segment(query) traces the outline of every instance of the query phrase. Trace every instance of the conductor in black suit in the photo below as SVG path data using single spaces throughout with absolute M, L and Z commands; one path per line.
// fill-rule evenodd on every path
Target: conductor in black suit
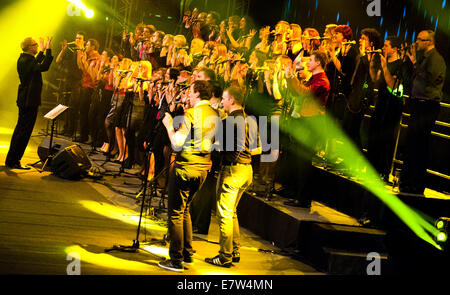
M 33 38 L 29 37 L 22 41 L 21 46 L 23 52 L 20 56 L 17 63 L 17 69 L 20 79 L 20 83 L 18 91 L 17 104 L 19 111 L 18 121 L 11 140 L 10 147 L 5 162 L 6 166 L 13 169 L 31 169 L 21 165 L 20 161 L 28 144 L 30 138 L 37 118 L 38 108 L 41 103 L 41 94 L 43 82 L 41 73 L 48 70 L 53 59 L 50 47 L 51 39 L 50 37 L 44 45 L 44 39 L 40 38 L 40 50 L 38 54 L 39 44 Z

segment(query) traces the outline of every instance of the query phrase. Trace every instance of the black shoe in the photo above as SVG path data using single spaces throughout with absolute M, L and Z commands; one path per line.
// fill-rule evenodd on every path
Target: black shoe
M 164 269 L 176 272 L 183 272 L 184 270 L 183 265 L 179 262 L 173 262 L 175 261 L 168 259 L 170 260 L 163 261 L 158 263 L 158 266 Z
M 240 253 L 237 252 L 233 252 L 232 261 L 234 263 L 239 263 L 240 261 Z
M 129 159 L 131 158 L 127 158 L 126 160 L 125 158 L 123 165 L 124 169 L 131 169 L 133 166 L 133 164 L 131 160 Z
M 5 166 L 11 169 L 29 170 L 32 168 L 27 166 L 23 166 L 19 163 L 17 163 L 12 165 L 6 164 L 5 165 Z
M 183 263 L 185 264 L 192 265 L 194 263 L 193 256 L 191 255 L 186 255 L 188 256 L 184 256 Z
M 205 258 L 205 262 L 218 266 L 224 267 L 226 268 L 230 268 L 232 266 L 232 262 L 222 262 L 219 255 L 216 256 L 212 258 Z

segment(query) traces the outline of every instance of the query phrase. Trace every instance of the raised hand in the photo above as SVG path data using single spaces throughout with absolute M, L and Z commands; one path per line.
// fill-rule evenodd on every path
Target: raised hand
M 40 37 L 39 39 L 40 47 L 41 51 L 45 51 L 45 49 L 44 38 Z
M 67 40 L 63 40 L 61 43 L 62 48 L 60 49 L 63 51 L 65 51 L 67 48 Z
M 52 37 L 47 37 L 46 48 L 47 49 L 51 49 L 51 43 Z
M 416 57 L 416 47 L 414 42 L 413 44 L 412 42 L 410 51 L 406 51 L 407 56 L 408 56 L 413 64 L 415 64 L 417 60 Z

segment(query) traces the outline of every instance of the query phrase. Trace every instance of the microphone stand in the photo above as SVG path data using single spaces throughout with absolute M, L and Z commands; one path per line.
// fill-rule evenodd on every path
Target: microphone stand
M 140 247 L 139 238 L 141 225 L 143 212 L 147 190 L 148 179 L 149 169 L 149 161 L 147 160 L 149 155 L 151 155 L 151 150 L 150 145 L 147 145 L 147 147 L 145 150 L 145 155 L 146 153 L 145 159 L 146 159 L 144 163 L 144 182 L 142 194 L 142 202 L 140 210 L 140 214 L 136 235 L 136 237 L 131 246 L 115 245 L 114 244 L 112 248 L 106 249 L 105 248 L 104 252 L 109 252 L 115 250 L 124 252 L 135 253 L 139 251 Z

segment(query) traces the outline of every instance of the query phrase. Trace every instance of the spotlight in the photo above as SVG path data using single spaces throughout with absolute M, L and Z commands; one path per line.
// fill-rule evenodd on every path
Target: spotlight
M 447 229 L 449 221 L 450 221 L 450 218 L 446 217 L 441 217 L 438 219 L 437 220 L 435 224 L 436 228 L 440 230 L 445 229 L 443 230 Z
M 438 242 L 445 243 L 447 241 L 447 237 L 448 237 L 446 233 L 444 232 L 439 232 L 436 237 L 436 238 Z
M 85 10 L 85 16 L 88 18 L 92 18 L 94 15 L 94 11 L 92 9 L 89 9 Z

